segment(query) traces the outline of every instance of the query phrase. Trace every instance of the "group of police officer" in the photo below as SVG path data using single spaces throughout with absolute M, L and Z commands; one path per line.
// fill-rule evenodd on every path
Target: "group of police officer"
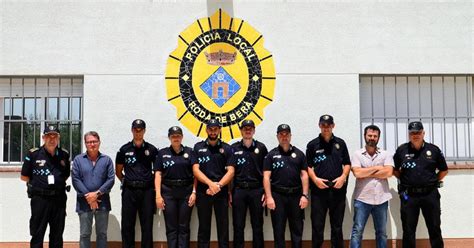
M 275 247 L 285 247 L 285 229 L 288 221 L 290 230 L 292 247 L 301 247 L 304 219 L 304 210 L 311 200 L 312 240 L 313 247 L 322 247 L 326 215 L 329 210 L 331 226 L 331 241 L 333 247 L 343 247 L 342 225 L 343 221 L 348 178 L 351 167 L 351 162 L 345 141 L 333 135 L 334 119 L 329 115 L 322 115 L 319 120 L 320 135 L 307 144 L 306 154 L 291 144 L 291 127 L 284 123 L 277 127 L 278 146 L 269 151 L 264 144 L 254 139 L 255 125 L 252 120 L 244 120 L 240 125 L 242 140 L 230 145 L 220 140 L 221 124 L 215 119 L 210 119 L 206 125 L 207 138 L 191 148 L 182 144 L 183 130 L 175 125 L 168 130 L 170 146 L 159 150 L 144 140 L 146 125 L 142 119 L 132 121 L 133 140 L 122 146 L 116 154 L 116 175 L 122 184 L 122 207 L 121 230 L 123 247 L 135 247 L 135 225 L 137 212 L 141 226 L 141 247 L 153 247 L 153 217 L 158 207 L 164 214 L 168 247 L 189 247 L 190 235 L 190 222 L 193 206 L 196 205 L 199 223 L 198 232 L 198 247 L 210 247 L 212 210 L 215 214 L 219 247 L 229 247 L 229 226 L 228 207 L 232 206 L 234 247 L 244 247 L 244 232 L 247 210 L 249 210 L 253 236 L 252 247 L 264 247 L 263 218 L 265 208 L 270 209 Z M 404 247 L 415 247 L 415 232 L 420 208 L 427 223 L 432 247 L 443 247 L 440 226 L 440 199 L 437 187 L 447 172 L 446 162 L 439 148 L 425 141 L 422 122 L 411 122 L 409 126 L 409 142 L 400 146 L 394 156 L 395 165 L 394 173 L 400 180 L 401 211 Z M 50 247 L 62 247 L 62 237 L 66 212 L 66 180 L 70 174 L 70 161 L 68 152 L 58 147 L 59 131 L 55 125 L 47 125 L 43 137 L 44 145 L 38 149 L 32 149 L 25 158 L 20 178 L 27 182 L 31 206 L 30 232 L 32 237 L 30 247 L 42 247 L 46 226 L 50 224 Z

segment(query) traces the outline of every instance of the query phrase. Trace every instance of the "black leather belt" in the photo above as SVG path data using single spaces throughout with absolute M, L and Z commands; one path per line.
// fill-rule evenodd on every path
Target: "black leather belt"
M 34 187 L 31 185 L 27 185 L 27 192 L 30 197 L 33 196 L 57 196 L 65 192 L 65 190 L 64 188 L 60 189 L 43 189 L 35 187 Z
M 293 194 L 297 193 L 301 194 L 302 192 L 302 188 L 301 186 L 295 187 L 284 187 L 276 186 L 272 185 L 271 189 L 275 192 L 285 194 Z
M 173 187 L 188 186 L 193 184 L 193 180 L 191 179 L 187 179 L 183 180 L 179 179 L 175 180 L 167 179 L 163 179 L 162 183 L 167 186 Z
M 399 193 L 407 192 L 405 193 L 412 194 L 423 194 L 428 193 L 439 187 L 438 185 L 417 186 L 411 186 L 400 184 L 399 185 L 399 189 L 398 187 Z
M 251 189 L 260 188 L 262 187 L 262 183 L 258 182 L 249 182 L 243 181 L 241 182 L 236 182 L 235 185 L 237 188 L 246 189 Z
M 154 184 L 154 182 L 152 181 L 130 181 L 124 180 L 123 186 L 128 188 L 139 189 L 144 189 L 153 188 Z

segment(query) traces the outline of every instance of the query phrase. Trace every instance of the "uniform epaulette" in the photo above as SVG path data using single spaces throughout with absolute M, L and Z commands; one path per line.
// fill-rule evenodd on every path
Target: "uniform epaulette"
M 31 153 L 32 153 L 36 151 L 40 149 L 36 147 L 34 148 L 32 148 L 28 151 Z
M 61 147 L 60 149 L 64 152 L 69 154 L 69 151 Z

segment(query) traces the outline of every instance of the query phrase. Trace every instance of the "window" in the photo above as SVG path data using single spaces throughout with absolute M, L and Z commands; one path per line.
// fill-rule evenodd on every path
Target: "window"
M 382 131 L 382 136 L 378 146 L 394 152 L 398 146 L 408 141 L 407 126 L 410 121 L 422 121 L 425 129 L 425 140 L 439 146 L 449 161 L 473 161 L 472 156 L 474 152 L 473 119 L 472 109 L 473 105 L 473 75 L 360 75 L 360 87 L 361 129 L 372 123 L 378 125 Z
M 82 115 L 83 76 L 41 76 L 37 77 L 31 76 L 26 77 L 14 76 L 0 76 L 0 123 L 3 128 L 0 128 L 0 151 L 0 164 L 16 164 L 22 162 L 25 155 L 31 147 L 38 147 L 42 145 L 42 132 L 46 123 L 53 123 L 58 124 L 61 133 L 60 146 L 70 152 L 73 157 L 81 152 Z

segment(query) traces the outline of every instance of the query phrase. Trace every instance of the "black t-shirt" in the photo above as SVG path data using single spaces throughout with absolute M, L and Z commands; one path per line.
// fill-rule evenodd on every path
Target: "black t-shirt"
M 121 147 L 117 153 L 116 158 L 116 164 L 123 164 L 125 173 L 124 178 L 125 181 L 142 181 L 147 182 L 153 180 L 153 176 L 152 172 L 153 168 L 152 165 L 156 158 L 158 151 L 156 147 L 151 144 L 147 142 L 143 142 L 142 147 L 136 147 L 131 141 Z
M 219 140 L 215 146 L 212 146 L 208 144 L 207 140 L 205 140 L 195 144 L 194 149 L 195 154 L 199 164 L 199 168 L 201 172 L 205 174 L 211 181 L 218 181 L 227 173 L 226 166 L 233 166 L 230 162 L 232 155 L 232 150 L 231 146 L 224 142 Z M 198 184 L 197 190 L 203 192 L 208 188 L 208 186 L 200 182 Z
M 70 154 L 65 150 L 57 147 L 53 156 L 44 147 L 31 149 L 25 158 L 22 168 L 21 175 L 29 177 L 30 179 L 29 183 L 35 188 L 42 189 L 65 189 L 66 181 L 70 174 Z M 48 184 L 48 175 L 54 175 L 54 184 Z
M 289 151 L 285 152 L 284 153 L 283 149 L 279 146 L 270 151 L 265 158 L 264 163 L 264 171 L 271 171 L 271 185 L 279 187 L 302 187 L 301 178 L 301 170 L 307 170 L 307 165 L 306 158 L 303 152 L 294 146 L 290 147 Z
M 343 140 L 333 135 L 328 143 L 320 135 L 318 137 L 308 143 L 306 153 L 307 158 L 309 167 L 314 169 L 314 171 L 317 177 L 326 179 L 331 181 L 342 175 L 343 171 L 344 165 L 351 165 L 350 157 L 348 151 L 346 144 Z
M 239 141 L 233 144 L 232 143 L 233 155 L 230 163 L 235 166 L 235 171 L 234 182 L 238 183 L 241 182 L 250 182 L 254 183 L 258 182 L 261 183 L 263 179 L 263 163 L 264 159 L 268 152 L 266 146 L 262 143 L 258 141 L 254 140 L 251 146 L 247 148 L 243 143 L 243 141 Z
M 158 151 L 158 155 L 156 157 L 156 161 L 154 164 L 154 171 L 162 171 L 162 179 L 177 180 L 193 180 L 193 175 L 192 166 L 198 163 L 192 148 L 184 146 L 181 146 L 181 149 L 179 153 L 176 153 L 172 147 L 167 147 L 162 149 Z
M 438 179 L 436 170 L 445 171 L 448 169 L 444 156 L 439 148 L 433 144 L 425 142 L 419 151 L 412 147 L 410 143 L 406 143 L 399 146 L 394 156 L 395 170 L 400 170 L 400 182 L 407 186 L 425 186 L 437 184 Z

